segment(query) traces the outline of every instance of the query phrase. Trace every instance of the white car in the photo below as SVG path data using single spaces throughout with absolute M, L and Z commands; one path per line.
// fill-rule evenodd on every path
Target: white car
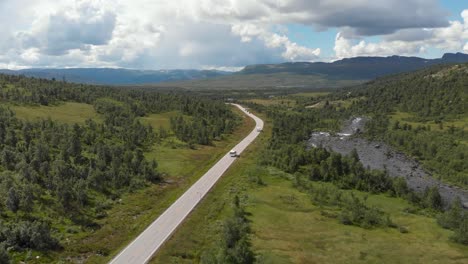
M 258 127 L 256 128 L 257 132 L 261 132 L 262 130 L 262 128 L 260 127 Z
M 237 156 L 237 151 L 235 150 L 231 150 L 229 153 L 230 156 L 233 157 L 237 157 L 238 155 Z

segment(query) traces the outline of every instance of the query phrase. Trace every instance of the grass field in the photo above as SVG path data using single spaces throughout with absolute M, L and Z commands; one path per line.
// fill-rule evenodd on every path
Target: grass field
M 143 123 L 151 125 L 156 130 L 162 127 L 166 129 L 170 129 L 170 118 L 176 116 L 180 113 L 177 111 L 170 111 L 172 112 L 168 112 L 159 114 L 151 114 L 147 116 L 139 118 Z
M 248 210 L 252 213 L 253 241 L 254 247 L 265 263 L 466 263 L 468 259 L 468 251 L 466 247 L 452 243 L 449 239 L 451 232 L 443 229 L 436 224 L 435 219 L 424 216 L 404 213 L 403 210 L 410 205 L 405 201 L 380 195 L 369 195 L 368 204 L 374 205 L 390 214 L 394 222 L 408 228 L 409 233 L 403 234 L 396 229 L 386 228 L 380 228 L 369 230 L 353 226 L 342 225 L 335 219 L 326 217 L 321 214 L 322 209 L 312 204 L 308 195 L 292 188 L 290 182 L 280 177 L 270 176 L 264 177 L 267 186 L 256 190 L 250 195 L 252 203 Z
M 366 80 L 340 80 L 330 79 L 322 75 L 308 75 L 288 73 L 282 72 L 283 73 L 261 74 L 236 74 L 207 79 L 182 81 L 168 82 L 151 85 L 147 86 L 166 88 L 170 87 L 183 88 L 197 90 L 211 90 L 254 89 L 258 90 L 265 89 L 279 89 L 302 88 L 318 89 L 325 88 L 337 88 L 354 85 L 361 84 Z
M 296 105 L 296 101 L 288 98 L 273 98 L 269 99 L 249 99 L 244 101 L 258 104 L 266 106 L 279 105 L 291 107 Z
M 402 112 L 398 111 L 391 115 L 391 119 L 394 121 L 397 121 L 409 124 L 413 126 L 414 127 L 421 125 L 426 126 L 428 125 L 432 128 L 430 129 L 436 131 L 441 130 L 440 125 L 435 123 L 434 121 L 420 122 L 415 122 L 414 120 L 415 116 L 413 114 L 406 112 Z M 463 128 L 464 131 L 468 131 L 468 115 L 467 115 L 457 120 L 455 120 L 443 121 L 442 124 L 444 129 L 452 125 L 458 128 Z
M 329 104 L 336 107 L 349 108 L 352 104 L 354 101 L 363 100 L 359 98 L 353 98 L 351 99 L 343 100 L 339 100 L 329 101 Z M 323 108 L 326 104 L 326 99 L 315 104 L 306 106 L 306 108 L 319 108 L 317 109 Z
M 88 119 L 93 119 L 96 121 L 100 121 L 101 119 L 95 111 L 93 106 L 88 104 L 70 102 L 66 102 L 57 106 L 21 106 L 13 105 L 9 106 L 16 114 L 18 118 L 29 120 L 35 120 L 51 118 L 53 120 L 69 124 L 80 123 L 84 123 Z
M 449 238 L 451 232 L 439 227 L 433 218 L 427 216 L 405 213 L 404 209 L 410 206 L 406 201 L 381 195 L 368 195 L 368 203 L 376 206 L 389 214 L 394 222 L 407 228 L 409 232 L 404 234 L 393 228 L 362 229 L 358 227 L 342 225 L 335 219 L 326 217 L 321 214 L 322 208 L 313 204 L 309 196 L 295 189 L 286 174 L 270 168 L 259 168 L 255 160 L 262 146 L 266 141 L 271 129 L 266 122 L 265 132 L 227 172 L 203 201 L 152 260 L 151 263 L 198 263 L 205 250 L 216 249 L 220 237 L 221 223 L 231 209 L 231 203 L 234 195 L 240 195 L 242 203 L 246 205 L 250 215 L 253 247 L 258 256 L 258 263 L 468 263 L 468 251 L 466 247 L 451 242 Z M 267 185 L 261 187 L 248 179 L 252 173 L 257 173 Z M 363 192 L 357 195 L 364 196 Z
M 303 92 L 301 93 L 291 94 L 291 96 L 296 96 L 303 97 L 314 98 L 324 96 L 329 94 L 331 92 Z
M 159 170 L 165 174 L 163 184 L 150 186 L 136 192 L 123 195 L 119 201 L 113 201 L 111 209 L 106 212 L 108 216 L 98 221 L 101 228 L 93 232 L 79 232 L 68 237 L 63 251 L 53 256 L 53 258 L 68 261 L 80 262 L 86 260 L 86 263 L 105 263 L 124 247 L 152 222 L 201 176 L 223 155 L 255 127 L 253 120 L 244 116 L 237 108 L 233 108 L 243 119 L 243 123 L 232 135 L 228 135 L 223 141 L 215 142 L 214 146 L 199 146 L 195 149 L 189 149 L 179 142 L 180 146 L 174 148 L 175 145 L 167 141 L 175 140 L 171 137 L 163 142 L 156 144 L 151 152 L 146 154 L 150 158 L 155 157 L 159 164 Z M 167 113 L 160 116 L 153 116 L 149 122 L 156 126 L 167 124 L 170 117 L 174 113 Z

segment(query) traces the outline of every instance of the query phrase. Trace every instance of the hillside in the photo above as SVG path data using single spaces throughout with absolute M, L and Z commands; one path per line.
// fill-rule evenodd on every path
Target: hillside
M 64 80 L 68 82 L 94 84 L 116 85 L 139 84 L 143 84 L 165 82 L 186 80 L 212 78 L 229 74 L 228 72 L 217 71 L 213 70 L 138 70 L 124 69 L 102 68 L 70 68 L 68 69 L 28 69 L 13 71 L 15 70 L 0 70 L 0 73 L 15 75 L 23 75 L 28 77 L 32 77 L 49 79 Z
M 301 75 L 284 72 L 279 73 L 272 73 L 265 74 L 261 73 L 255 74 L 239 74 L 241 73 L 207 79 L 172 82 L 168 82 L 152 85 L 147 85 L 147 87 L 155 87 L 160 89 L 165 88 L 174 88 L 194 90 L 249 90 L 247 89 L 260 90 L 275 89 L 275 90 L 296 88 L 301 89 L 332 88 L 336 88 L 364 83 L 366 80 L 355 80 L 339 79 L 329 80 L 326 76 L 320 75 Z
M 273 89 L 294 88 L 307 89 L 330 88 L 338 88 L 363 83 L 374 78 L 386 75 L 408 72 L 440 64 L 446 64 L 468 62 L 468 55 L 460 53 L 452 54 L 447 52 L 442 58 L 436 59 L 427 59 L 415 57 L 394 56 L 386 57 L 357 57 L 344 59 L 329 63 L 319 62 L 314 63 L 304 62 L 297 62 L 277 64 L 271 64 L 253 65 L 247 66 L 241 71 L 228 76 L 220 76 L 209 79 L 202 79 L 186 81 L 168 82 L 160 83 L 155 87 L 172 87 L 201 90 L 214 89 Z
M 367 125 L 369 137 L 384 141 L 421 162 L 428 171 L 435 177 L 451 184 L 466 188 L 468 184 L 468 165 L 465 160 L 468 155 L 468 138 L 466 133 L 468 126 L 468 113 L 466 108 L 468 99 L 468 63 L 459 65 L 437 66 L 411 73 L 381 78 L 361 86 L 345 90 L 341 98 L 366 98 L 353 104 L 350 109 L 353 113 L 371 116 L 371 120 Z
M 379 78 L 363 85 L 345 89 L 343 91 L 347 97 L 364 97 L 368 99 L 355 106 L 364 111 L 382 111 L 389 112 L 398 110 L 406 112 L 413 112 L 420 120 L 438 120 L 442 121 L 452 118 L 458 118 L 467 114 L 466 109 L 468 98 L 468 64 L 458 64 L 454 65 L 445 65 L 435 66 L 427 69 L 414 72 Z
M 436 64 L 457 63 L 468 62 L 468 54 L 458 53 L 454 54 L 448 53 L 441 58 L 435 59 L 427 59 L 416 57 L 395 56 L 383 57 L 362 57 L 348 58 L 329 63 L 319 62 L 314 63 L 302 62 L 298 62 L 278 64 L 253 65 L 245 67 L 239 74 L 258 74 L 287 73 L 303 75 L 325 75 L 329 79 L 350 79 L 354 80 L 371 79 L 385 75 L 412 71 Z

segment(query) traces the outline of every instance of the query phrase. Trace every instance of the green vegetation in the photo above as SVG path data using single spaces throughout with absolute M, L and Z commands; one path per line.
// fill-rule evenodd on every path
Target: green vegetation
M 178 111 L 173 111 L 169 112 L 154 114 L 150 114 L 146 116 L 140 118 L 141 122 L 145 124 L 149 124 L 150 125 L 157 131 L 162 128 L 163 129 L 167 131 L 170 129 L 170 119 L 175 117 L 179 115 L 181 113 Z
M 435 67 L 414 73 L 381 78 L 368 83 L 334 92 L 300 93 L 296 89 L 292 94 L 269 91 L 230 91 L 225 94 L 200 92 L 208 98 L 222 98 L 234 94 L 233 100 L 242 100 L 268 122 L 264 132 L 242 155 L 153 259 L 152 263 L 282 263 L 391 262 L 464 263 L 468 258 L 468 216 L 458 199 L 447 209 L 436 187 L 414 193 L 403 178 L 390 178 L 385 171 L 368 170 L 360 162 L 357 152 L 344 156 L 319 148 L 308 148 L 305 142 L 313 131 L 339 132 L 342 121 L 356 115 L 369 117 L 366 132 L 358 136 L 384 141 L 420 161 L 435 177 L 465 187 L 468 179 L 466 121 L 468 117 L 465 110 L 468 65 Z M 6 195 L 0 202 L 0 261 L 47 263 L 55 261 L 105 263 L 169 206 L 218 159 L 254 127 L 253 121 L 222 102 L 198 97 L 189 92 L 161 93 L 149 90 L 100 87 L 0 75 L 0 101 L 8 104 L 0 109 L 0 190 Z M 70 119 L 61 114 L 70 111 Z
M 250 236 L 257 263 L 306 263 L 375 262 L 398 263 L 423 261 L 427 263 L 461 263 L 468 259 L 466 248 L 451 242 L 452 232 L 441 228 L 436 223 L 430 212 L 420 211 L 409 202 L 389 193 L 375 194 L 352 190 L 340 190 L 332 184 L 309 180 L 307 176 L 286 173 L 276 168 L 259 165 L 258 158 L 262 156 L 264 148 L 269 144 L 271 131 L 268 121 L 265 131 L 260 137 L 220 180 L 203 201 L 158 253 L 150 263 L 218 263 L 209 257 L 218 251 L 224 239 L 224 224 L 233 214 L 232 200 L 239 195 L 240 201 L 247 212 L 251 230 Z M 355 221 L 353 225 L 345 225 L 341 222 L 347 217 Z M 301 181 L 308 184 L 311 188 L 305 189 L 296 184 Z M 331 197 L 340 195 L 343 202 L 335 203 Z M 346 200 L 353 197 L 355 201 L 348 203 Z M 364 219 L 358 215 L 367 215 Z M 327 195 L 324 190 L 330 190 Z
M 407 124 L 413 127 L 424 126 L 429 127 L 430 130 L 442 131 L 446 128 L 454 127 L 458 128 L 462 128 L 464 131 L 468 131 L 468 116 L 459 119 L 455 119 L 443 121 L 439 120 L 435 121 L 432 120 L 428 121 L 417 121 L 420 120 L 415 114 L 404 112 L 396 111 L 395 113 L 390 115 L 390 120 L 395 123 L 398 121 L 399 124 Z
M 197 148 L 193 143 L 175 138 L 169 128 L 165 133 L 141 122 L 146 114 L 156 115 L 161 112 L 176 111 L 181 115 L 189 116 L 193 122 L 206 124 L 203 129 L 210 132 L 201 143 L 215 145 L 213 141 L 226 137 L 241 120 L 224 103 L 179 95 L 73 84 L 20 77 L 0 75 L 0 100 L 15 108 L 23 110 L 24 117 L 20 120 L 11 109 L 0 107 L 0 188 L 8 197 L 1 201 L 0 241 L 9 249 L 9 255 L 16 261 L 30 260 L 31 250 L 40 255 L 34 262 L 49 262 L 54 258 L 61 258 L 53 251 L 60 249 L 62 256 L 88 259 L 91 255 L 106 256 L 136 234 L 134 230 L 126 228 L 121 232 L 109 232 L 108 213 L 120 204 L 123 198 L 133 201 L 133 205 L 140 203 L 131 194 L 143 198 L 142 194 L 151 193 L 166 197 L 156 211 L 152 206 L 151 218 L 143 220 L 136 225 L 148 224 L 180 190 L 165 193 L 161 184 L 164 179 L 158 169 L 158 162 L 150 157 L 155 156 L 153 146 L 158 143 L 164 145 L 167 139 L 178 140 L 183 147 Z M 220 148 L 212 147 L 215 153 L 226 152 L 231 141 Z M 92 117 L 99 115 L 100 123 L 91 119 L 79 120 L 88 114 Z M 185 133 L 191 133 L 200 127 L 186 126 Z M 71 120 L 64 120 L 63 110 L 70 111 Z M 97 236 L 101 246 L 91 247 Z M 116 210 L 114 217 L 124 212 Z M 164 129 L 165 124 L 161 122 L 158 126 Z M 69 241 L 80 241 L 79 246 Z M 203 159 L 199 164 L 203 164 L 209 160 Z M 34 115 L 34 109 L 38 109 L 38 114 Z M 198 172 L 190 181 L 199 176 Z
M 334 206 L 324 206 L 319 203 L 311 202 L 311 196 L 315 193 L 302 192 L 292 187 L 289 178 L 293 176 L 274 169 L 269 169 L 269 173 L 262 174 L 266 186 L 249 191 L 250 203 L 249 212 L 251 212 L 253 249 L 258 255 L 259 263 L 392 263 L 411 263 L 415 262 L 434 263 L 464 263 L 468 257 L 466 247 L 452 243 L 450 238 L 451 232 L 443 229 L 436 224 L 433 218 L 420 214 L 409 213 L 412 207 L 409 203 L 401 199 L 389 197 L 385 195 L 371 195 L 359 192 L 354 193 L 363 199 L 367 197 L 366 203 L 368 207 L 378 208 L 391 218 L 392 222 L 398 224 L 398 228 L 380 228 L 366 229 L 352 225 L 344 225 L 337 219 L 340 213 Z M 322 183 L 314 183 L 315 188 L 321 188 Z
M 168 88 L 166 87 L 182 88 L 194 90 L 226 90 L 237 89 L 244 90 L 255 89 L 259 90 L 266 89 L 273 89 L 280 90 L 300 88 L 314 89 L 329 88 L 336 88 L 360 84 L 364 82 L 364 80 L 346 79 L 340 79 L 328 78 L 322 75 L 314 74 L 307 75 L 282 72 L 283 73 L 263 74 L 237 74 L 207 79 L 183 81 L 160 83 L 162 84 L 151 85 L 151 87 L 157 87 Z
M 314 98 L 324 96 L 329 94 L 329 92 L 304 92 L 300 93 L 292 94 L 292 96 L 306 97 L 310 97 Z
M 51 118 L 52 120 L 64 123 L 70 124 L 79 123 L 83 124 L 86 120 L 91 119 L 97 122 L 101 122 L 102 120 L 98 115 L 94 109 L 92 105 L 88 104 L 71 102 L 66 102 L 55 106 L 45 106 L 41 105 L 37 106 L 31 106 L 11 105 L 10 108 L 15 112 L 17 117 L 25 120 L 34 121 Z
M 201 260 L 202 263 L 217 263 L 221 264 L 226 263 L 233 264 L 242 263 L 249 264 L 254 262 L 255 258 L 254 254 L 251 249 L 250 234 L 250 227 L 244 207 L 240 204 L 239 197 L 235 195 L 233 205 L 233 214 L 227 218 L 222 225 L 222 233 L 220 247 L 214 252 L 206 252 L 202 255 Z
M 278 98 L 272 97 L 274 98 L 266 99 L 251 99 L 244 101 L 247 102 L 257 104 L 265 106 L 277 105 L 281 105 L 290 107 L 291 106 L 295 106 L 296 102 L 297 101 L 295 101 L 286 97 L 282 97 Z
M 440 66 L 418 72 L 379 79 L 363 86 L 342 91 L 345 97 L 365 97 L 366 99 L 353 104 L 351 112 L 368 115 L 374 117 L 368 124 L 367 137 L 383 140 L 420 161 L 430 171 L 437 177 L 444 181 L 464 187 L 468 186 L 468 164 L 466 164 L 468 135 L 466 131 L 468 116 L 466 109 L 466 103 L 468 99 L 467 82 L 468 84 L 468 64 L 451 66 Z
M 64 246 L 64 250 L 55 255 L 53 259 L 72 259 L 77 260 L 86 259 L 87 263 L 102 263 L 106 262 L 141 232 L 182 194 L 222 156 L 234 145 L 253 129 L 254 125 L 253 120 L 244 116 L 238 109 L 233 107 L 235 113 L 243 117 L 243 123 L 230 135 L 226 135 L 222 141 L 217 141 L 211 146 L 198 146 L 194 149 L 189 148 L 188 144 L 177 140 L 168 129 L 168 137 L 161 141 L 154 144 L 151 150 L 145 154 L 149 160 L 154 159 L 158 161 L 159 171 L 165 175 L 163 184 L 151 185 L 140 190 L 122 195 L 119 200 L 110 201 L 112 208 L 106 210 L 107 217 L 96 221 L 102 228 L 93 232 L 78 233 L 69 237 L 69 241 Z M 171 115 L 164 113 L 157 119 L 167 124 Z

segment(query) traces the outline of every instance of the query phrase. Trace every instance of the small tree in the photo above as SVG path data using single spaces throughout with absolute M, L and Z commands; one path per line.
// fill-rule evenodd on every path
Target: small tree
M 453 238 L 457 243 L 468 245 L 468 218 L 466 215 L 462 220 L 459 227 L 455 231 Z
M 11 187 L 9 190 L 7 199 L 6 204 L 9 210 L 10 210 L 15 213 L 19 210 L 20 200 L 20 198 L 15 188 L 16 187 Z
M 463 212 L 461 200 L 458 196 L 452 203 L 449 210 L 448 210 L 443 214 L 439 216 L 437 220 L 440 225 L 445 228 L 454 230 L 460 227 L 461 223 L 463 220 Z
M 423 202 L 425 207 L 440 211 L 441 210 L 443 209 L 443 203 L 442 198 L 436 186 L 430 188 L 426 188 L 425 192 L 424 193 L 424 198 Z

